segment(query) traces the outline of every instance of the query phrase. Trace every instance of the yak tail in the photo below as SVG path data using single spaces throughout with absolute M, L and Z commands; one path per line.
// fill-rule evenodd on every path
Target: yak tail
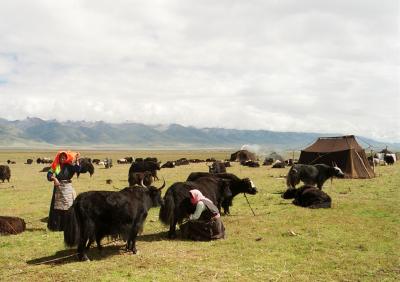
M 80 235 L 80 228 L 78 220 L 75 209 L 77 208 L 75 204 L 74 205 L 70 207 L 65 216 L 64 235 L 64 242 L 66 246 L 71 247 L 75 246 L 78 244 Z
M 159 218 L 161 221 L 163 223 L 167 225 L 171 224 L 173 221 L 174 217 L 175 205 L 174 198 L 172 193 L 168 193 L 171 191 L 167 191 L 167 192 L 164 197 L 164 203 L 161 207 L 160 209 Z
M 287 188 L 295 188 L 296 182 L 298 171 L 292 166 L 289 171 L 287 175 L 286 180 Z

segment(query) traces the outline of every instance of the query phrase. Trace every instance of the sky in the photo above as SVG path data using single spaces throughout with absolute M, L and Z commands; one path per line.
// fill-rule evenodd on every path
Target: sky
M 306 132 L 337 133 L 361 135 L 383 141 L 400 142 L 400 87 L 399 48 L 400 0 L 373 1 L 367 0 L 312 1 L 302 0 L 201 1 L 189 0 L 128 1 L 37 0 L 33 1 L 3 0 L 0 4 L 0 117 L 11 120 L 38 117 L 44 119 L 102 121 L 119 123 L 128 121 L 149 124 L 163 124 L 178 123 L 186 126 Z

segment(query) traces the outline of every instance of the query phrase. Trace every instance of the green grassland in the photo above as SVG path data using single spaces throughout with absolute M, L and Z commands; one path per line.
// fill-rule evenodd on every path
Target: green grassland
M 0 215 L 9 215 L 23 217 L 27 223 L 27 231 L 18 235 L 0 236 L 0 281 L 208 281 L 398 281 L 400 277 L 400 191 L 400 162 L 393 166 L 377 167 L 377 178 L 366 180 L 341 180 L 327 181 L 324 189 L 332 198 L 334 206 L 330 209 L 313 210 L 293 206 L 290 200 L 281 199 L 280 194 L 285 188 L 286 169 L 274 169 L 270 167 L 250 168 L 235 163 L 227 171 L 242 177 L 251 177 L 260 193 L 247 196 L 257 216 L 253 216 L 244 196 L 239 194 L 234 200 L 230 215 L 222 218 L 226 228 L 227 239 L 209 242 L 195 242 L 179 240 L 167 240 L 166 235 L 167 228 L 158 221 L 159 208 L 151 209 L 142 234 L 137 241 L 138 255 L 132 255 L 125 252 L 122 240 L 106 245 L 101 255 L 94 247 L 89 252 L 90 262 L 78 262 L 72 257 L 52 263 L 40 263 L 75 253 L 75 249 L 66 249 L 63 243 L 63 234 L 59 232 L 49 232 L 41 219 L 47 217 L 53 186 L 46 180 L 45 173 L 38 173 L 44 165 L 24 165 L 26 158 L 53 157 L 56 152 L 2 151 L 0 155 L 0 163 L 4 164 L 7 159 L 15 160 L 17 164 L 11 165 L 12 175 L 10 183 L 0 183 Z M 129 165 L 116 165 L 116 159 L 127 156 L 156 156 L 162 161 L 173 160 L 183 157 L 204 159 L 208 157 L 223 159 L 228 158 L 230 151 L 118 151 L 100 152 L 94 151 L 81 154 L 95 158 L 114 158 L 114 167 L 107 169 L 97 167 L 94 176 L 90 179 L 88 174 L 82 174 L 79 179 L 74 178 L 73 183 L 77 193 L 92 190 L 116 190 L 126 186 Z M 168 186 L 177 181 L 184 181 L 191 171 L 207 171 L 205 163 L 167 169 L 162 169 L 159 174 L 165 178 Z M 113 179 L 112 185 L 106 184 L 106 179 Z

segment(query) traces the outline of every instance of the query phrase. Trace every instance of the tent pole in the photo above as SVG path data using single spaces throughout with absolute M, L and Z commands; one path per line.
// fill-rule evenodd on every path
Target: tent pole
M 371 177 L 362 159 L 356 150 L 353 150 L 357 153 L 356 154 L 358 157 L 360 161 L 363 166 L 364 169 L 369 177 Z
M 375 165 L 374 160 L 373 151 L 371 148 L 371 152 L 372 164 L 374 175 L 375 173 Z

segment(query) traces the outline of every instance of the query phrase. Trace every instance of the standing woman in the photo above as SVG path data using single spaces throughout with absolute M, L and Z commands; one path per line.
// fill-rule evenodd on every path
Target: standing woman
M 71 179 L 76 172 L 80 172 L 79 157 L 79 153 L 75 153 L 67 151 L 59 151 L 56 156 L 47 175 L 48 181 L 54 182 L 54 186 L 49 215 L 47 227 L 52 231 L 63 231 L 65 219 L 65 216 L 69 208 L 71 207 L 76 196 L 76 193 L 72 185 Z

